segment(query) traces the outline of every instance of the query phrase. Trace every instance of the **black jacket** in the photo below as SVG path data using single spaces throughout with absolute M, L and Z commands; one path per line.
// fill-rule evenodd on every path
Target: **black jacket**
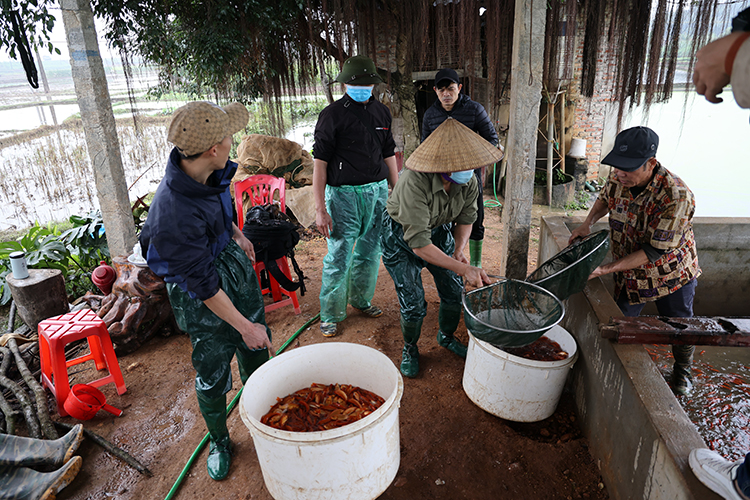
M 391 114 L 387 107 L 373 98 L 365 103 L 358 103 L 345 94 L 342 98 L 327 107 L 321 112 L 315 129 L 313 153 L 314 158 L 328 162 L 327 184 L 332 186 L 351 185 L 361 185 L 383 180 L 388 177 L 388 169 L 383 159 L 394 155 L 395 145 L 391 130 Z M 362 120 L 358 117 L 357 110 L 368 117 L 379 140 L 377 142 Z
M 426 111 L 423 118 L 422 133 L 421 140 L 422 142 L 441 124 L 450 116 L 480 135 L 494 146 L 498 145 L 498 137 L 494 127 L 487 113 L 482 105 L 472 100 L 465 94 L 460 94 L 458 99 L 450 112 L 446 111 L 442 106 L 441 102 L 438 98 Z

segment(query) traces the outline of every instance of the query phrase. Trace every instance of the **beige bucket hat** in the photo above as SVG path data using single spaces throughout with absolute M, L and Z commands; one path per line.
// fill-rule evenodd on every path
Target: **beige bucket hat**
M 497 148 L 473 131 L 458 121 L 452 118 L 448 118 L 430 134 L 426 140 L 412 153 L 406 161 L 406 167 L 417 172 L 436 173 L 449 173 L 480 168 L 500 161 L 503 157 L 503 150 Z
M 179 108 L 174 112 L 168 133 L 168 141 L 175 145 L 184 156 L 192 156 L 206 151 L 216 144 L 220 143 L 225 137 L 230 136 L 241 130 L 247 125 L 249 118 L 249 113 L 244 105 L 238 102 L 230 104 L 222 108 L 212 103 L 204 101 L 194 101 Z

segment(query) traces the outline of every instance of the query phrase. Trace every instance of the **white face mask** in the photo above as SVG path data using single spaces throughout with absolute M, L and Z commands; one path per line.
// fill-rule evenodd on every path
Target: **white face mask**
M 346 89 L 346 93 L 356 102 L 365 102 L 370 99 L 371 95 L 372 95 L 373 85 L 367 86 L 345 85 Z
M 457 184 L 464 184 L 468 183 L 471 179 L 473 175 L 473 170 L 467 170 L 465 171 L 454 172 L 448 176 Z

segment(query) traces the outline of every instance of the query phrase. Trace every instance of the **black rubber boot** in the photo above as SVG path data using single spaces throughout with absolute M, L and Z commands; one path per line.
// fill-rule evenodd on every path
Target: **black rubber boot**
M 77 424 L 67 434 L 55 440 L 43 440 L 4 434 L 0 434 L 0 465 L 9 465 L 19 467 L 28 467 L 45 466 L 53 468 L 58 468 L 69 460 L 82 442 L 83 436 L 83 425 Z
M 224 479 L 228 474 L 231 461 L 231 443 L 226 423 L 226 395 L 213 399 L 207 398 L 199 392 L 197 392 L 199 407 L 207 426 L 210 436 L 210 450 L 207 462 L 207 468 L 209 476 L 216 481 Z
M 460 343 L 454 336 L 454 334 L 458 326 L 462 307 L 461 304 L 446 304 L 441 302 L 439 310 L 439 330 L 437 336 L 437 340 L 439 344 L 462 358 L 466 359 L 467 347 Z
M 0 466 L 0 499 L 41 500 L 54 500 L 59 492 L 66 486 L 71 483 L 80 470 L 82 462 L 81 456 L 73 456 L 59 469 L 52 472 L 39 472 L 33 469 L 25 467 Z
M 417 343 L 421 333 L 422 321 L 414 322 L 407 322 L 401 319 L 401 327 L 404 340 L 404 345 L 400 370 L 403 375 L 410 378 L 416 377 L 419 371 L 419 355 Z
M 671 387 L 674 393 L 678 395 L 687 395 L 693 390 L 692 377 L 692 372 L 691 368 L 695 347 L 690 345 L 672 345 L 672 351 L 674 359 L 674 363 L 671 381 Z

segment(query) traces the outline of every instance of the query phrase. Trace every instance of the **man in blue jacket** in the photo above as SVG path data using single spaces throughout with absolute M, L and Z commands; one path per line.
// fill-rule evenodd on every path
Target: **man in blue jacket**
M 436 93 L 438 98 L 435 103 L 424 113 L 421 140 L 422 142 L 441 124 L 449 117 L 457 120 L 489 142 L 494 146 L 498 146 L 498 137 L 494 127 L 486 111 L 482 105 L 472 100 L 465 94 L 461 94 L 462 85 L 455 70 L 447 68 L 437 72 L 433 89 Z M 482 246 L 484 234 L 484 205 L 482 189 L 483 183 L 483 168 L 474 171 L 477 178 L 479 189 L 477 201 L 477 218 L 473 225 L 469 240 L 470 256 L 470 266 L 481 267 Z
M 228 160 L 233 134 L 246 127 L 249 115 L 243 104 L 234 103 L 222 108 L 207 102 L 191 102 L 174 112 L 167 139 L 175 145 L 169 156 L 165 175 L 155 195 L 139 239 L 150 269 L 165 280 L 170 301 L 179 327 L 189 334 L 193 348 L 192 362 L 196 372 L 195 385 L 199 407 L 210 433 L 210 452 L 207 464 L 209 476 L 216 481 L 228 475 L 231 457 L 231 443 L 226 423 L 226 394 L 232 387 L 230 362 L 236 353 L 243 384 L 253 371 L 270 357 L 271 335 L 265 321 L 262 295 L 253 269 L 254 253 L 252 244 L 233 223 L 232 201 L 228 190 L 238 164 Z

